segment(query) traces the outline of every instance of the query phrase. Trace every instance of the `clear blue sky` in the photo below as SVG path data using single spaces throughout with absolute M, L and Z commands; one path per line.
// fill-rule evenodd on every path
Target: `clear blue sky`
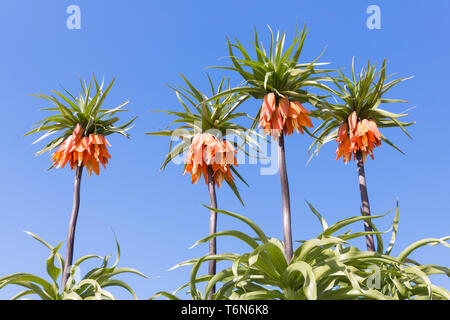
M 67 0 L 27 1 L 3 1 L 0 13 L 0 38 L 3 44 L 0 54 L 0 86 L 2 111 L 0 173 L 1 216 L 0 231 L 0 275 L 28 272 L 44 275 L 48 250 L 22 232 L 28 229 L 55 245 L 65 239 L 72 201 L 73 171 L 66 169 L 48 171 L 50 154 L 35 158 L 34 154 L 42 145 L 30 145 L 35 137 L 21 138 L 44 114 L 37 111 L 46 103 L 27 94 L 46 93 L 61 86 L 78 93 L 78 74 L 87 79 L 93 72 L 109 81 L 115 75 L 117 81 L 107 101 L 108 105 L 114 106 L 129 98 L 131 112 L 123 117 L 139 116 L 130 141 L 118 135 L 110 138 L 112 161 L 99 177 L 85 178 L 82 183 L 82 200 L 76 237 L 75 258 L 87 254 L 115 254 L 112 230 L 116 233 L 123 251 L 120 265 L 137 268 L 152 278 L 147 280 L 132 276 L 122 277 L 131 284 L 140 298 L 149 298 L 158 290 L 173 290 L 188 280 L 189 268 L 169 272 L 165 271 L 180 261 L 206 254 L 207 245 L 187 250 L 195 241 L 207 234 L 209 212 L 200 204 L 209 201 L 204 183 L 192 186 L 189 177 L 182 175 L 182 166 L 169 165 L 163 173 L 159 168 L 168 149 L 168 138 L 145 136 L 145 132 L 161 129 L 170 119 L 149 110 L 180 108 L 176 98 L 166 84 L 181 84 L 179 73 L 183 73 L 199 87 L 208 90 L 205 66 L 226 65 L 228 61 L 219 59 L 227 54 L 225 35 L 236 37 L 249 48 L 255 26 L 262 35 L 267 35 L 267 24 L 274 29 L 286 30 L 290 40 L 296 27 L 306 23 L 310 30 L 304 50 L 304 62 L 313 59 L 327 46 L 326 52 L 321 60 L 332 62 L 332 67 L 349 69 L 353 55 L 362 65 L 369 57 L 374 63 L 389 58 L 389 72 L 415 77 L 392 90 L 390 97 L 407 99 L 411 103 L 388 106 L 395 113 L 416 105 L 409 118 L 418 122 L 409 131 L 415 139 L 411 140 L 397 130 L 384 130 L 385 134 L 405 151 L 405 156 L 385 145 L 375 150 L 375 161 L 368 160 L 366 166 L 369 193 L 373 214 L 380 214 L 394 208 L 396 197 L 400 202 L 400 229 L 394 254 L 416 240 L 429 237 L 442 237 L 449 234 L 449 214 L 450 172 L 447 165 L 449 153 L 447 138 L 450 134 L 448 99 L 448 84 L 450 46 L 448 40 L 450 3 L 446 0 L 422 1 L 289 1 L 95 1 Z M 311 201 L 330 223 L 359 213 L 360 200 L 355 163 L 345 164 L 335 160 L 335 143 L 329 143 L 307 167 L 307 147 L 311 142 L 311 137 L 296 135 L 287 139 L 287 162 L 291 191 L 294 239 L 312 238 L 321 229 L 316 219 L 307 209 L 304 199 Z M 244 214 L 255 221 L 271 236 L 282 238 L 279 176 L 260 176 L 259 165 L 241 165 L 240 171 L 251 187 L 239 186 L 246 203 L 243 209 L 227 186 L 217 191 L 220 208 Z M 425 247 L 413 257 L 422 262 L 450 266 L 449 250 L 443 247 Z M 366 9 L 372 3 L 381 7 L 382 30 L 366 29 Z M 82 15 L 81 30 L 68 30 L 66 8 L 72 4 L 80 5 Z M 220 252 L 240 251 L 243 247 L 235 240 L 220 240 L 217 247 Z M 219 216 L 219 229 L 242 228 L 229 218 Z M 234 74 L 212 70 L 215 79 L 229 74 L 234 85 L 240 80 Z M 388 229 L 393 217 L 392 213 L 377 223 L 380 229 Z M 256 112 L 259 102 L 251 101 L 242 106 L 251 113 Z M 437 276 L 434 281 L 450 290 L 450 280 Z M 0 298 L 10 298 L 17 289 L 0 290 Z M 362 240 L 354 244 L 364 248 Z M 129 297 L 118 292 L 118 297 Z

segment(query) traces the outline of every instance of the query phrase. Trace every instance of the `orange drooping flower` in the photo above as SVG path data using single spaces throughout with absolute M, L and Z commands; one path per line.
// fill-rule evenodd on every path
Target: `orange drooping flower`
M 348 127 L 348 123 L 343 122 L 339 128 L 338 132 L 338 136 L 336 140 L 338 143 L 339 141 L 338 147 L 336 152 L 337 156 L 336 160 L 340 158 L 342 156 L 345 163 L 349 162 L 350 161 L 352 156 L 351 145 Z
M 350 114 L 348 118 L 348 124 L 345 122 L 340 125 L 338 132 L 338 136 L 336 140 L 339 144 L 336 152 L 337 156 L 336 160 L 342 156 L 345 163 L 351 160 L 352 154 L 355 158 L 357 151 L 362 151 L 363 161 L 366 160 L 368 153 L 373 160 L 373 149 L 377 146 L 381 146 L 381 138 L 382 136 L 374 120 L 363 119 L 359 122 L 355 111 Z
M 283 129 L 284 131 L 284 135 L 291 135 L 295 131 L 303 133 L 303 127 L 313 127 L 312 123 L 308 115 L 310 112 L 303 107 L 298 101 L 290 101 L 287 97 L 280 98 L 277 105 L 276 97 L 274 93 L 268 93 L 264 97 L 260 115 L 260 119 L 258 128 L 262 127 L 265 134 L 272 134 L 279 135 Z
M 194 136 L 191 146 L 189 148 L 185 163 L 186 165 L 184 175 L 188 172 L 191 173 L 192 183 L 197 183 L 202 174 L 207 184 L 208 165 L 212 166 L 214 182 L 220 187 L 224 179 L 232 184 L 234 179 L 230 170 L 231 165 L 237 166 L 237 160 L 234 154 L 238 152 L 233 147 L 231 143 L 226 140 L 221 141 L 213 135 L 208 133 L 200 133 Z
M 98 176 L 100 171 L 99 162 L 106 168 L 106 165 L 111 157 L 108 152 L 107 146 L 111 146 L 105 137 L 100 134 L 91 134 L 88 136 L 84 136 L 84 130 L 79 123 L 77 125 L 71 136 L 68 137 L 60 146 L 57 151 L 53 154 L 52 159 L 54 161 L 53 165 L 62 168 L 69 162 L 71 169 L 73 169 L 79 166 L 85 166 L 90 176 L 93 170 Z

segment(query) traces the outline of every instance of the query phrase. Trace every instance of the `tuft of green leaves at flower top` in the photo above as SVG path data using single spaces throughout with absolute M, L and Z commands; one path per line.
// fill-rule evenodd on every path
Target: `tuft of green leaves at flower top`
M 406 100 L 384 98 L 384 95 L 394 86 L 410 78 L 398 78 L 385 82 L 394 75 L 386 75 L 386 60 L 384 60 L 380 70 L 376 71 L 376 65 L 372 65 L 369 60 L 366 68 L 356 75 L 353 59 L 352 64 L 352 75 L 350 79 L 338 70 L 339 76 L 332 79 L 336 88 L 324 87 L 335 96 L 336 103 L 329 102 L 325 99 L 315 105 L 317 109 L 311 115 L 324 121 L 313 133 L 317 138 L 310 147 L 309 152 L 316 146 L 315 153 L 317 153 L 323 144 L 336 139 L 339 143 L 337 154 L 337 158 L 342 157 L 346 163 L 359 151 L 363 152 L 364 160 L 368 154 L 373 157 L 373 148 L 380 145 L 382 140 L 402 153 L 400 149 L 379 132 L 378 128 L 399 127 L 407 136 L 411 138 L 405 128 L 416 122 L 403 122 L 398 120 L 409 115 L 404 113 L 396 114 L 380 108 L 383 104 L 394 103 L 406 103 Z
M 64 144 L 69 138 L 71 146 L 78 144 L 84 146 L 86 150 L 88 145 L 103 144 L 107 145 L 109 143 L 104 142 L 104 137 L 114 133 L 118 133 L 129 138 L 127 132 L 131 127 L 136 117 L 121 126 L 116 124 L 119 120 L 118 113 L 126 111 L 123 107 L 128 104 L 128 100 L 114 108 L 103 108 L 104 102 L 114 83 L 114 78 L 104 91 L 104 79 L 100 85 L 93 74 L 88 86 L 80 77 L 81 90 L 77 98 L 64 88 L 64 93 L 53 90 L 51 95 L 37 94 L 32 96 L 44 99 L 52 104 L 52 107 L 41 109 L 41 111 L 51 111 L 53 114 L 35 124 L 32 129 L 25 136 L 32 134 L 43 132 L 45 133 L 32 143 L 34 144 L 50 136 L 57 135 L 45 147 L 36 153 L 36 155 L 51 151 L 56 148 L 64 146 Z M 70 150 L 59 150 L 66 153 Z M 66 161 L 71 156 L 67 154 Z M 89 157 L 84 157 L 85 161 Z M 51 168 L 56 164 L 54 163 Z
M 267 122 L 272 122 L 271 128 L 266 127 L 263 129 L 285 129 L 291 118 L 296 119 L 299 113 L 308 113 L 302 108 L 295 106 L 308 102 L 314 105 L 322 98 L 307 91 L 306 87 L 315 87 L 322 88 L 322 81 L 331 81 L 324 74 L 333 70 L 316 69 L 315 67 L 328 63 L 316 63 L 320 56 L 312 62 L 306 63 L 298 63 L 308 31 L 305 26 L 300 33 L 295 33 L 292 43 L 285 49 L 286 34 L 278 32 L 275 39 L 272 31 L 269 26 L 270 34 L 270 45 L 267 52 L 262 42 L 260 43 L 256 29 L 254 38 L 253 47 L 256 55 L 253 59 L 236 37 L 236 43 L 232 43 L 227 37 L 229 55 L 233 66 L 215 68 L 231 70 L 240 74 L 245 82 L 243 86 L 224 91 L 217 96 L 236 92 L 239 96 L 265 100 L 258 112 L 252 125 L 252 129 L 265 118 Z M 301 122 L 298 129 L 304 129 L 306 122 Z M 269 107 L 266 100 L 274 100 Z M 238 57 L 234 50 L 238 51 L 242 57 Z
M 234 154 L 239 150 L 249 154 L 244 147 L 248 146 L 254 150 L 258 149 L 258 142 L 247 129 L 234 121 L 242 117 L 249 117 L 247 113 L 236 112 L 237 108 L 248 98 L 242 98 L 235 94 L 220 95 L 225 90 L 229 90 L 231 84 L 223 78 L 216 89 L 211 79 L 208 75 L 212 95 L 219 95 L 221 96 L 211 99 L 193 86 L 185 77 L 181 75 L 187 87 L 177 86 L 169 86 L 175 93 L 184 111 L 158 111 L 177 118 L 168 125 L 165 130 L 148 133 L 149 135 L 170 136 L 169 152 L 160 169 L 164 169 L 171 160 L 187 151 L 184 172 L 190 172 L 192 179 L 192 183 L 196 183 L 203 174 L 206 182 L 207 168 L 210 164 L 214 172 L 215 183 L 219 186 L 224 179 L 242 203 L 241 198 L 234 182 L 233 174 L 246 184 L 245 180 L 240 176 L 236 169 L 237 163 Z M 183 140 L 173 148 L 173 141 L 179 138 Z M 174 125 L 178 126 L 173 129 L 169 129 Z M 240 142 L 234 140 L 238 138 Z

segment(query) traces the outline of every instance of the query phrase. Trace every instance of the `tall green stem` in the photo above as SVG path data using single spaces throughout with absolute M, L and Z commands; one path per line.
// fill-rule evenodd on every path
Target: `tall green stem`
M 73 204 L 69 226 L 67 241 L 67 246 L 65 263 L 63 272 L 62 283 L 62 287 L 64 291 L 65 286 L 70 274 L 70 269 L 72 264 L 74 248 L 74 242 L 75 232 L 80 203 L 80 189 L 83 167 L 84 166 L 77 166 L 74 184 L 73 200 Z
M 291 226 L 291 216 L 290 201 L 289 186 L 286 165 L 285 153 L 284 136 L 282 131 L 278 138 L 278 165 L 281 185 L 282 201 L 283 230 L 284 236 L 284 244 L 285 256 L 288 263 L 291 261 L 293 254 L 292 233 Z
M 210 207 L 216 209 L 217 209 L 217 201 L 215 189 L 215 184 L 213 176 L 213 169 L 209 164 L 207 174 L 208 187 L 210 202 Z M 210 210 L 210 217 L 209 234 L 211 235 L 217 232 L 217 212 Z M 217 251 L 216 250 L 216 238 L 212 238 L 209 242 L 209 255 L 215 255 Z M 216 275 L 216 260 L 210 260 L 209 262 L 208 275 Z M 215 285 L 210 292 L 209 299 L 214 292 L 215 294 Z
M 358 151 L 356 155 L 357 167 L 358 171 L 360 191 L 362 206 L 362 212 L 364 216 L 370 216 L 371 214 L 366 181 L 364 163 L 362 153 L 361 151 Z M 366 235 L 366 245 L 368 251 L 375 251 L 375 248 L 373 235 L 369 234 L 371 235 Z M 368 222 L 369 221 L 364 221 L 364 228 L 367 233 L 373 231 L 371 227 Z

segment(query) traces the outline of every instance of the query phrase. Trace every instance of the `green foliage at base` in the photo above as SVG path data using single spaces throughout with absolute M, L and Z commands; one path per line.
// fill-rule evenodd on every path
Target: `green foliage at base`
M 163 296 L 169 299 L 180 299 L 175 295 L 188 288 L 188 294 L 195 300 L 201 300 L 209 296 L 213 288 L 218 288 L 210 299 L 219 300 L 237 299 L 254 300 L 273 299 L 326 300 L 365 299 L 388 300 L 423 299 L 450 300 L 450 292 L 431 283 L 429 276 L 436 274 L 445 274 L 450 277 L 450 269 L 442 266 L 434 265 L 422 265 L 408 257 L 417 249 L 428 245 L 432 246 L 440 244 L 449 247 L 450 236 L 438 239 L 426 239 L 413 243 L 396 256 L 392 256 L 391 252 L 396 241 L 399 219 L 398 202 L 393 223 L 391 240 L 385 250 L 381 234 L 386 233 L 378 231 L 369 218 L 364 216 L 357 216 L 345 219 L 330 226 L 310 203 L 307 204 L 320 221 L 323 230 L 316 238 L 300 242 L 290 263 L 286 262 L 283 243 L 278 239 L 269 237 L 251 220 L 235 213 L 220 210 L 216 212 L 236 218 L 248 225 L 255 233 L 256 237 L 237 230 L 221 231 L 198 241 L 194 246 L 218 237 L 229 236 L 239 239 L 250 247 L 250 252 L 242 254 L 229 253 L 203 257 L 183 262 L 171 269 L 192 264 L 191 281 L 172 293 L 162 291 L 155 294 L 152 299 Z M 348 240 L 363 237 L 368 234 L 375 234 L 378 243 L 376 252 L 362 251 L 349 244 Z M 215 275 L 198 275 L 200 267 L 209 260 L 228 261 L 233 265 L 220 271 Z M 354 232 L 350 230 L 336 235 L 340 230 L 354 223 L 360 223 L 369 220 L 374 232 Z M 203 293 L 197 286 L 201 283 L 207 283 Z M 372 221 L 386 215 L 371 216 Z
M 126 290 L 136 299 L 136 295 L 129 285 L 122 281 L 114 278 L 116 276 L 123 273 L 132 273 L 145 277 L 145 275 L 134 269 L 123 267 L 117 267 L 120 256 L 120 247 L 116 240 L 117 250 L 117 257 L 115 262 L 112 266 L 108 267 L 109 256 L 102 257 L 97 255 L 86 255 L 74 262 L 71 268 L 70 276 L 63 291 L 58 284 L 58 279 L 62 272 L 64 264 L 64 260 L 58 252 L 63 242 L 54 247 L 36 235 L 29 232 L 26 232 L 48 248 L 52 252 L 46 262 L 46 269 L 51 281 L 48 281 L 36 275 L 25 273 L 17 273 L 0 278 L 0 290 L 8 285 L 16 285 L 27 288 L 13 297 L 12 300 L 17 300 L 31 295 L 36 296 L 43 300 L 115 300 L 114 294 L 104 289 L 108 287 L 120 287 Z M 100 266 L 89 271 L 77 282 L 76 271 L 82 263 L 91 259 L 99 259 L 103 260 Z M 59 266 L 55 265 L 55 259 Z

